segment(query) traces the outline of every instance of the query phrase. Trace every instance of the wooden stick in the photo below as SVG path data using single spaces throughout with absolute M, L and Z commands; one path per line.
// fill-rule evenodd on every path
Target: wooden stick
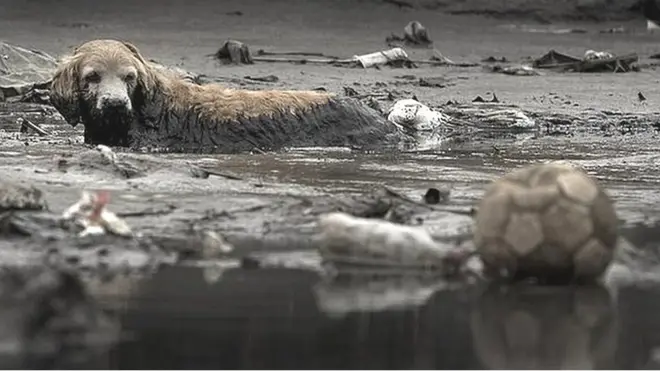
M 334 59 L 340 59 L 339 57 L 331 56 L 326 55 L 322 53 L 310 52 L 274 52 L 262 50 L 257 51 L 257 55 L 262 56 L 266 56 L 271 55 L 269 56 L 282 55 L 299 56 L 318 57 L 322 57 Z
M 41 136 L 48 136 L 51 134 L 30 121 L 24 118 L 18 118 L 17 121 L 21 126 L 24 125 L 30 128 L 35 131 Z
M 259 57 L 253 57 L 252 59 L 257 62 L 286 63 L 305 63 L 328 64 L 338 63 L 341 64 L 346 64 L 357 63 L 357 61 L 350 59 L 339 60 L 337 59 L 305 59 L 283 58 Z

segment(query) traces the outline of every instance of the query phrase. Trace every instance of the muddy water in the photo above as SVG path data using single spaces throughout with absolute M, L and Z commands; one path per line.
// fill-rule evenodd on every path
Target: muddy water
M 126 301 L 119 315 L 126 337 L 109 349 L 108 354 L 85 365 L 91 368 L 158 369 L 439 369 L 525 368 L 618 369 L 658 368 L 659 324 L 656 313 L 660 305 L 657 289 L 626 288 L 615 293 L 601 288 L 526 288 L 501 292 L 492 289 L 449 290 L 440 282 L 413 279 L 327 282 L 308 271 L 276 269 L 224 271 L 219 279 L 217 272 L 178 267 L 165 269 L 140 283 L 139 293 Z
M 629 277 L 601 288 L 514 288 L 504 291 L 482 287 L 455 287 L 432 277 L 379 278 L 355 277 L 330 281 L 312 270 L 219 268 L 230 262 L 208 261 L 191 266 L 168 267 L 138 278 L 116 280 L 91 290 L 120 318 L 124 336 L 102 355 L 84 364 L 91 368 L 323 368 L 427 368 L 647 368 L 660 366 L 660 322 L 657 318 L 659 288 L 656 277 L 642 285 Z M 265 226 L 291 218 L 284 207 L 303 198 L 319 199 L 348 193 L 359 194 L 384 185 L 416 199 L 430 186 L 450 190 L 450 205 L 467 209 L 478 200 L 486 184 L 495 177 L 530 162 L 565 160 L 578 164 L 600 180 L 616 201 L 625 238 L 648 251 L 657 251 L 660 238 L 657 232 L 660 174 L 654 139 L 650 134 L 609 137 L 580 136 L 538 137 L 528 134 L 513 138 L 444 145 L 436 150 L 420 153 L 359 155 L 341 150 L 305 149 L 272 154 L 217 156 L 159 155 L 116 153 L 123 160 L 140 165 L 145 176 L 126 180 L 103 168 L 74 166 L 64 173 L 53 169 L 61 157 L 79 161 L 83 152 L 80 145 L 32 143 L 23 147 L 22 140 L 6 141 L 0 154 L 0 172 L 8 179 L 33 183 L 45 190 L 50 208 L 57 213 L 76 200 L 82 188 L 104 188 L 113 190 L 112 210 L 135 211 L 174 205 L 173 213 L 126 218 L 135 229 L 153 232 L 201 218 L 208 210 L 227 211 L 232 217 L 215 221 L 214 228 L 228 235 L 236 232 L 265 233 Z M 193 178 L 188 170 L 188 162 L 241 178 L 236 180 L 213 176 L 206 179 Z M 470 219 L 445 215 L 442 226 L 449 235 L 468 224 Z M 275 247 L 264 244 L 246 250 L 267 250 Z M 22 364 L 35 365 L 39 360 L 26 359 Z M 268 209 L 262 205 L 282 205 Z

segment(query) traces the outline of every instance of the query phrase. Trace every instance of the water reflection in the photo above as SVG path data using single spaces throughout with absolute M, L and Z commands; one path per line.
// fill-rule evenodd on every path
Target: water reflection
M 573 288 L 553 287 L 520 286 L 505 288 L 493 287 L 486 291 L 474 302 L 470 322 L 475 350 L 483 367 L 494 369 L 596 369 L 612 367 L 616 349 L 618 328 L 616 310 L 608 290 L 600 286 L 578 287 Z
M 316 285 L 314 289 L 319 309 L 330 316 L 335 317 L 341 317 L 353 312 L 377 312 L 389 310 L 404 310 L 423 306 L 438 291 L 452 287 L 446 280 L 436 277 L 412 276 L 388 276 L 382 277 L 367 275 L 343 275 L 329 280 L 325 280 Z
M 518 286 L 503 290 L 496 288 L 462 287 L 457 290 L 440 280 L 428 277 L 341 277 L 329 280 L 310 270 L 271 268 L 249 270 L 227 267 L 214 271 L 189 267 L 170 267 L 136 281 L 131 296 L 121 296 L 122 305 L 114 304 L 126 336 L 92 367 L 129 369 L 394 369 L 570 368 L 581 369 L 650 367 L 660 344 L 660 320 L 656 320 L 660 299 L 655 304 L 653 291 L 627 288 L 615 294 L 602 287 L 540 287 Z

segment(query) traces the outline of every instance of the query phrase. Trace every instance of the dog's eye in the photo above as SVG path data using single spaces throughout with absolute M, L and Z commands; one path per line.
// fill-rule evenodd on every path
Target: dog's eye
M 128 74 L 124 77 L 124 81 L 128 83 L 135 81 L 136 77 L 134 74 Z
M 96 83 L 100 82 L 101 78 L 99 74 L 95 72 L 91 72 L 85 76 L 85 81 L 89 83 Z

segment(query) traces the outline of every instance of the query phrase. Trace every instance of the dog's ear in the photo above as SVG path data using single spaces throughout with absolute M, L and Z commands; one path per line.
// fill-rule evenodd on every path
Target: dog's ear
M 80 116 L 80 97 L 78 80 L 79 78 L 79 64 L 76 58 L 70 57 L 62 60 L 53 77 L 51 84 L 50 100 L 52 105 L 56 108 L 69 124 L 75 127 L 81 121 Z
M 141 62 L 146 65 L 146 62 L 139 50 L 136 46 L 131 43 L 127 41 L 122 41 L 123 45 L 130 50 L 133 55 Z
M 143 97 L 147 99 L 157 90 L 157 79 L 153 70 L 151 63 L 147 62 L 141 54 L 138 48 L 130 42 L 122 41 L 122 44 L 128 49 L 129 49 L 140 65 L 138 69 L 138 77 L 137 81 L 139 89 Z

